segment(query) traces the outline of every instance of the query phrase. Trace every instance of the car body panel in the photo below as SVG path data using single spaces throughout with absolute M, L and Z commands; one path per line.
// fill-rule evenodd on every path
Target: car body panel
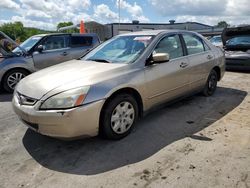
M 20 57 L 4 58 L 0 58 L 2 61 L 0 63 L 0 83 L 5 73 L 10 70 L 16 68 L 22 68 L 30 72 L 34 72 L 35 70 L 35 68 L 33 66 L 33 61 L 31 57 L 29 56 L 25 56 Z
M 193 55 L 186 55 L 182 57 L 174 59 L 164 63 L 146 65 L 147 60 L 152 54 L 155 47 L 162 38 L 174 34 L 180 34 L 184 33 L 199 35 L 193 32 L 181 31 L 172 31 L 174 30 L 164 31 L 151 31 L 125 34 L 121 36 L 134 35 L 155 35 L 153 40 L 145 50 L 134 62 L 129 64 L 123 63 L 105 63 L 90 61 L 78 60 L 74 60 L 41 70 L 23 79 L 16 88 L 16 92 L 26 96 L 34 98 L 38 100 L 31 112 L 27 111 L 28 115 L 34 116 L 52 112 L 49 110 L 40 110 L 40 106 L 46 99 L 59 93 L 65 91 L 79 87 L 91 86 L 84 101 L 82 107 L 97 103 L 102 101 L 94 113 L 97 118 L 90 123 L 93 129 L 89 130 L 92 137 L 94 132 L 97 134 L 96 128 L 99 127 L 99 121 L 100 113 L 105 102 L 108 98 L 116 92 L 122 89 L 132 89 L 138 93 L 142 100 L 142 107 L 144 112 L 161 103 L 166 102 L 194 91 L 203 88 L 210 72 L 215 67 L 220 68 L 221 75 L 219 75 L 222 79 L 225 68 L 224 54 L 222 50 L 214 46 L 202 37 L 204 41 L 208 45 L 210 49 L 202 53 Z M 13 99 L 13 106 L 21 111 L 23 107 L 18 105 L 16 99 Z M 37 120 L 31 123 L 37 123 L 43 126 L 45 122 Z M 40 133 L 52 136 L 55 135 L 43 131 Z M 58 113 L 67 113 L 67 110 L 58 110 Z M 185 67 L 180 66 L 184 62 L 189 65 Z M 82 122 L 84 122 L 85 112 L 81 111 L 83 113 Z M 55 137 L 64 137 L 64 135 L 58 135 Z M 59 118 L 57 127 L 62 119 Z M 209 54 L 213 57 L 206 58 Z M 72 137 L 72 131 L 68 134 Z M 22 117 L 22 113 L 17 112 Z M 51 122 L 48 119 L 48 124 Z M 78 134 L 73 136 L 80 136 Z M 98 124 L 96 120 L 98 118 Z
M 231 40 L 236 39 L 236 37 L 243 37 L 248 36 L 248 39 L 250 39 L 250 26 L 245 26 L 243 27 L 227 28 L 223 30 L 222 37 L 225 50 L 226 64 L 227 71 L 228 70 L 238 70 L 249 71 L 250 69 L 250 40 L 248 40 L 248 46 L 246 42 L 243 44 L 239 43 L 236 45 L 228 44 L 228 41 Z
M 100 43 L 98 36 L 95 34 L 70 34 L 72 35 L 66 34 L 60 34 L 52 33 L 54 34 L 50 34 L 36 35 L 32 37 L 43 37 L 28 51 L 23 51 L 23 53 L 19 55 L 14 55 L 7 57 L 0 57 L 1 58 L 0 69 L 0 84 L 2 81 L 2 79 L 6 72 L 12 69 L 17 68 L 21 68 L 25 69 L 31 73 L 47 67 L 61 63 L 69 60 L 78 58 L 83 55 L 86 51 L 94 47 Z M 52 36 L 74 36 L 93 37 L 92 44 L 88 46 L 73 47 L 61 48 L 53 50 L 47 50 L 40 52 L 36 50 L 38 46 L 44 42 L 47 38 Z
M 104 102 L 103 100 L 97 101 L 93 103 L 72 109 L 67 110 L 63 112 L 59 110 L 49 111 L 43 111 L 37 112 L 33 107 L 27 106 L 23 106 L 19 104 L 17 98 L 13 97 L 13 108 L 15 112 L 26 125 L 33 130 L 45 135 L 48 135 L 54 137 L 67 139 L 68 138 L 87 137 L 94 136 L 98 134 L 99 126 L 100 109 Z M 39 124 L 39 129 L 34 128 L 34 125 L 36 125 Z M 81 120 L 84 119 L 84 121 Z
M 226 66 L 228 70 L 244 70 L 249 71 L 250 69 L 250 50 L 249 50 L 245 52 L 239 51 L 227 51 L 226 54 Z

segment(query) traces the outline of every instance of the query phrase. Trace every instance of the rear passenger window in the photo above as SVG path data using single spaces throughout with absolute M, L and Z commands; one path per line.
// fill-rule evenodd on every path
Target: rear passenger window
M 198 37 L 191 35 L 185 35 L 184 33 L 183 37 L 187 48 L 188 55 L 204 52 L 205 51 L 202 39 L 201 39 Z
M 183 52 L 181 43 L 180 39 L 178 35 L 171 35 L 173 36 L 168 36 L 164 38 L 159 42 L 154 51 L 154 53 L 168 53 L 170 58 L 170 59 L 174 59 L 183 56 Z
M 72 36 L 71 39 L 71 45 L 72 47 L 76 47 L 91 46 L 92 44 L 93 38 L 91 37 L 83 36 L 85 37 L 81 36 Z

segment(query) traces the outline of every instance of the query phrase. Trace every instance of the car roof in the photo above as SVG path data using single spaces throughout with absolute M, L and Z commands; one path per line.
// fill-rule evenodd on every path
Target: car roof
M 176 30 L 171 29 L 167 30 L 154 30 L 140 31 L 132 32 L 118 35 L 121 36 L 126 36 L 141 35 L 152 35 L 165 34 L 174 32 L 187 33 L 196 34 L 195 32 L 184 30 Z
M 32 36 L 33 37 L 39 37 L 50 36 L 54 35 L 52 36 L 59 35 L 66 35 L 69 34 L 67 35 L 78 36 L 93 36 L 91 37 L 96 36 L 98 35 L 95 33 L 86 33 L 82 34 L 78 33 L 48 33 L 46 34 L 40 34 Z

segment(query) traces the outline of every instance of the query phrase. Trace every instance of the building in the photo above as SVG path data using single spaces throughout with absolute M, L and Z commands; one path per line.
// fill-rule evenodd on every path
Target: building
M 131 23 L 119 23 L 101 24 L 97 22 L 93 21 L 87 22 L 85 24 L 85 29 L 87 33 L 97 33 L 101 40 L 104 41 L 116 35 L 124 33 L 131 32 L 146 30 L 170 29 L 176 29 L 194 31 L 198 32 L 205 36 L 211 36 L 218 35 L 222 33 L 223 28 L 215 28 L 215 27 L 200 23 L 195 22 L 175 23 L 175 21 L 170 19 L 169 23 L 139 23 L 139 21 L 134 21 Z M 74 27 L 79 27 L 79 25 L 75 25 L 77 26 L 73 26 L 62 28 L 60 28 L 60 31 Z

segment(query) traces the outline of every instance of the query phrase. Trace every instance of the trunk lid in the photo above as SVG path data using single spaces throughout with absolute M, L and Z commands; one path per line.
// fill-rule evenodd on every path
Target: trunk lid
M 224 45 L 226 50 L 237 51 L 246 51 L 250 49 L 250 26 L 243 26 L 241 27 L 229 28 L 225 28 L 222 33 L 222 37 L 223 47 Z M 238 40 L 236 38 L 240 39 L 240 37 L 245 37 L 245 41 L 241 40 L 236 41 Z M 229 42 L 233 40 L 231 39 L 236 39 L 234 43 L 232 41 L 231 43 Z

